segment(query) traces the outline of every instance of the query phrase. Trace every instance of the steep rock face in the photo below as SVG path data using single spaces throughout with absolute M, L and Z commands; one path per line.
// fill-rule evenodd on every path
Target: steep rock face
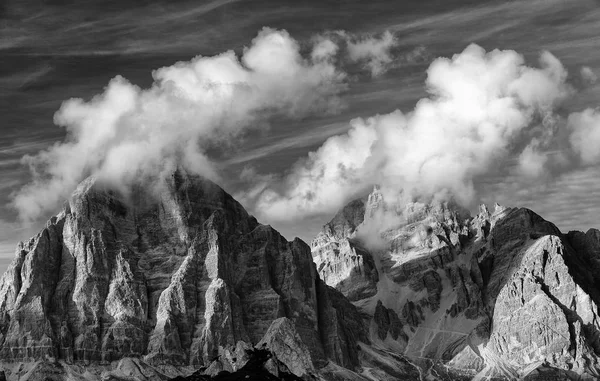
M 574 232 L 564 235 L 556 227 L 528 209 L 506 208 L 496 205 L 492 213 L 483 205 L 475 218 L 451 203 L 389 205 L 376 188 L 366 201 L 363 220 L 352 229 L 337 216 L 310 245 L 317 262 L 331 262 L 332 266 L 322 265 L 317 268 L 326 282 L 351 298 L 356 306 L 371 318 L 369 338 L 380 348 L 386 348 L 420 366 L 422 374 L 432 379 L 464 379 L 500 379 L 557 377 L 561 379 L 597 378 L 600 335 L 598 313 L 600 271 L 600 232 L 593 229 L 586 233 Z M 333 266 L 338 257 L 330 248 L 344 246 L 346 241 L 360 245 L 374 262 L 378 276 L 374 293 L 358 296 L 343 285 L 348 273 L 343 267 Z M 331 231 L 345 231 L 347 236 L 333 235 Z M 336 229 L 330 225 L 338 223 L 344 227 Z M 364 209 L 355 207 L 357 214 Z M 346 210 L 343 215 L 354 215 Z
M 45 229 L 28 242 L 19 245 L 15 259 L 4 276 L 0 288 L 0 355 L 4 361 L 19 362 L 58 359 L 77 364 L 105 364 L 127 357 L 138 358 L 151 365 L 211 366 L 232 369 L 240 366 L 231 360 L 238 349 L 252 346 L 265 339 L 268 345 L 281 341 L 265 338 L 273 322 L 285 317 L 283 328 L 293 327 L 292 337 L 299 337 L 310 353 L 310 363 L 301 363 L 307 373 L 330 359 L 350 368 L 357 367 L 357 340 L 367 340 L 357 309 L 334 290 L 327 289 L 319 278 L 308 246 L 299 240 L 289 242 L 269 226 L 261 225 L 230 196 L 210 181 L 175 172 L 158 192 L 150 193 L 144 188 L 135 189 L 127 198 L 89 179 L 80 185 L 60 214 L 49 221 Z M 354 335 L 350 335 L 344 321 L 354 322 Z M 280 347 L 271 348 L 276 357 Z
M 322 279 L 329 285 L 343 292 L 345 296 L 351 300 L 358 300 L 373 296 L 376 292 L 376 285 L 378 281 L 378 273 L 373 258 L 370 253 L 361 246 L 356 240 L 348 239 L 355 231 L 362 221 L 365 211 L 365 201 L 357 200 L 352 202 L 338 212 L 331 222 L 325 225 L 323 229 L 311 243 L 312 255 Z
M 342 210 L 323 230 L 311 244 L 312 252 L 320 275 L 324 281 L 344 294 L 370 318 L 370 339 L 397 353 L 420 358 L 431 357 L 435 358 L 450 357 L 464 344 L 465 338 L 485 317 L 481 295 L 481 275 L 476 261 L 461 252 L 462 242 L 469 237 L 468 213 L 450 202 L 431 205 L 419 203 L 408 204 L 399 209 L 386 203 L 377 188 L 364 203 L 355 201 Z M 357 261 L 353 251 L 339 248 L 361 247 L 361 261 Z M 365 263 L 372 264 L 373 270 L 367 273 Z M 343 216 L 354 216 L 350 224 Z M 358 220 L 355 216 L 363 212 L 363 220 Z
M 513 364 L 524 365 L 536 362 L 550 362 L 556 367 L 579 372 L 584 371 L 587 364 L 594 360 L 593 351 L 583 337 L 582 326 L 586 325 L 598 332 L 597 313 L 597 306 L 573 280 L 564 261 L 565 248 L 557 236 L 545 236 L 534 243 L 526 252 L 523 260 L 501 291 L 495 305 L 493 319 L 494 325 L 487 348 L 503 360 Z
M 319 298 L 319 319 L 321 327 L 321 335 L 326 355 L 336 363 L 348 368 L 353 364 L 357 364 L 359 355 L 357 347 L 359 342 L 370 342 L 365 327 L 365 320 L 356 307 L 352 304 L 340 293 L 321 281 L 317 283 Z
M 310 371 L 314 369 L 312 364 L 311 355 L 308 349 L 299 336 L 290 320 L 286 318 L 279 318 L 272 323 L 262 340 L 258 344 L 259 348 L 263 346 L 270 348 L 275 353 L 277 353 L 277 357 L 291 372 L 297 376 L 304 376 Z
M 28 242 L 18 244 L 15 258 L 5 274 L 0 291 L 0 317 L 2 324 L 0 340 L 8 345 L 2 347 L 0 354 L 3 358 L 27 359 L 41 358 L 54 355 L 53 340 L 55 330 L 60 321 L 51 318 L 50 313 L 54 308 L 55 290 L 59 285 L 59 276 L 62 246 L 62 230 L 64 223 L 64 215 L 52 219 L 42 231 Z
M 480 377 L 494 375 L 509 378 L 521 377 L 535 379 L 537 373 L 545 375 L 539 377 L 592 378 L 598 377 L 598 337 L 598 325 L 597 288 L 581 280 L 590 272 L 582 264 L 593 255 L 593 250 L 570 244 L 579 234 L 574 232 L 564 237 L 555 226 L 528 209 L 504 209 L 490 220 L 491 232 L 487 240 L 478 253 L 485 281 L 484 288 L 486 307 L 491 316 L 489 333 L 476 350 L 486 362 L 486 366 L 479 372 Z
M 378 300 L 375 310 L 373 318 L 377 326 L 377 334 L 381 340 L 385 340 L 388 334 L 391 335 L 392 340 L 398 340 L 399 336 L 406 341 L 409 339 L 403 330 L 403 326 L 396 312 L 383 306 L 382 302 Z

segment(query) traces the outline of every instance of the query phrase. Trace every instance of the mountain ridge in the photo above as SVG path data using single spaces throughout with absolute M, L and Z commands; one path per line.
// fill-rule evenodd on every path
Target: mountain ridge
M 596 268 L 600 257 L 598 236 L 592 228 L 589 234 L 574 232 L 565 234 L 529 209 L 496 207 L 493 214 L 482 204 L 478 215 L 462 221 L 457 211 L 443 202 L 430 206 L 418 203 L 405 205 L 392 213 L 407 213 L 420 218 L 404 218 L 405 224 L 388 230 L 379 231 L 386 244 L 361 252 L 361 261 L 353 245 L 359 238 L 374 211 L 391 210 L 376 189 L 359 209 L 365 210 L 364 217 L 344 238 L 329 234 L 336 229 L 326 225 L 311 245 L 320 274 L 326 282 L 346 295 L 363 311 L 368 311 L 371 316 L 370 336 L 375 345 L 387 346 L 420 363 L 430 377 L 439 379 L 436 372 L 450 372 L 449 379 L 489 379 L 545 379 L 550 376 L 559 379 L 595 379 L 598 375 L 597 361 L 598 357 L 598 285 L 593 274 L 586 268 Z M 397 334 L 391 338 L 384 333 L 379 335 L 388 322 L 380 322 L 376 311 L 382 308 L 391 309 L 404 336 Z M 349 278 L 354 286 L 366 283 L 371 292 L 355 299 L 352 289 L 347 288 Z M 555 326 L 558 333 L 553 334 L 539 329 Z M 376 269 L 369 269 L 366 263 L 376 263 Z M 535 301 L 545 300 L 539 307 L 535 307 Z M 353 215 L 348 210 L 337 215 Z M 530 288 L 519 289 L 520 283 Z
M 18 247 L 17 256 L 3 277 L 0 293 L 0 356 L 7 363 L 29 363 L 45 359 L 66 364 L 91 364 L 102 366 L 135 357 L 148 366 L 168 366 L 172 375 L 178 375 L 180 369 L 208 366 L 213 373 L 242 367 L 232 359 L 264 339 L 270 345 L 302 335 L 301 344 L 310 348 L 308 360 L 295 352 L 279 354 L 278 360 L 295 371 L 297 376 L 306 376 L 331 358 L 352 369 L 356 356 L 355 336 L 360 338 L 360 330 L 350 336 L 338 322 L 339 308 L 345 311 L 339 320 L 360 319 L 352 306 L 319 281 L 307 245 L 298 239 L 288 242 L 271 227 L 259 224 L 239 203 L 211 181 L 177 171 L 164 184 L 166 190 L 157 197 L 148 193 L 131 195 L 136 204 L 129 204 L 119 193 L 104 188 L 91 178 L 83 182 L 59 214 L 51 219 L 38 235 Z M 289 319 L 292 324 L 276 325 L 281 329 L 273 331 L 271 326 L 280 318 Z
M 210 181 L 178 170 L 166 177 L 160 188 L 136 187 L 126 196 L 90 178 L 81 183 L 58 216 L 52 217 L 38 235 L 18 246 L 15 259 L 0 280 L 0 356 L 7 380 L 159 380 L 189 376 L 191 380 L 230 377 L 266 372 L 278 379 L 331 380 L 462 379 L 593 379 L 599 375 L 600 325 L 598 317 L 600 253 L 600 231 L 564 233 L 529 209 L 496 207 L 492 213 L 483 205 L 475 217 L 453 202 L 389 204 L 377 189 L 366 198 L 348 203 L 308 245 L 298 238 L 289 242 L 270 226 L 261 224 L 227 193 Z

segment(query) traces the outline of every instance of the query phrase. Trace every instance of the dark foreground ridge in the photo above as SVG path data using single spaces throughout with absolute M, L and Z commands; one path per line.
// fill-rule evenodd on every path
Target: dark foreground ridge
M 223 371 L 214 376 L 208 376 L 203 373 L 207 370 L 202 368 L 189 376 L 185 377 L 179 376 L 171 380 L 174 381 L 245 381 L 249 380 L 280 381 L 303 381 L 302 379 L 283 369 L 286 366 L 277 361 L 272 355 L 270 351 L 263 349 L 247 350 L 248 362 L 244 366 L 237 371 L 233 372 Z

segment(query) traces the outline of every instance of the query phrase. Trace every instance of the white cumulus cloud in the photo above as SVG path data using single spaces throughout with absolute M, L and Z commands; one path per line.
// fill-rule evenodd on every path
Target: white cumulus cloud
M 320 148 L 298 163 L 282 178 L 270 176 L 267 184 L 255 185 L 262 191 L 254 193 L 255 210 L 269 220 L 280 220 L 333 212 L 363 189 L 379 184 L 388 201 L 396 197 L 409 199 L 453 196 L 460 203 L 469 203 L 475 194 L 474 180 L 502 164 L 520 153 L 527 165 L 523 169 L 530 175 L 539 173 L 544 164 L 534 147 L 527 148 L 523 141 L 532 141 L 536 129 L 542 129 L 541 137 L 553 135 L 544 130 L 552 127 L 541 121 L 552 115 L 552 111 L 572 90 L 566 83 L 567 72 L 557 58 L 547 52 L 541 54 L 538 67 L 527 66 L 522 56 L 513 51 L 494 50 L 489 52 L 474 44 L 451 58 L 439 58 L 433 61 L 428 70 L 426 84 L 429 96 L 420 100 L 412 111 L 405 113 L 399 110 L 387 114 L 352 121 L 347 134 L 330 138 Z
M 239 57 L 232 51 L 210 57 L 199 56 L 188 61 L 161 68 L 153 72 L 154 83 L 150 88 L 142 89 L 119 76 L 110 81 L 103 93 L 89 100 L 73 99 L 65 101 L 53 120 L 68 131 L 66 140 L 24 160 L 31 168 L 33 180 L 15 195 L 13 202 L 23 220 L 33 219 L 54 208 L 66 198 L 83 178 L 93 174 L 99 179 L 124 187 L 134 181 L 155 176 L 176 166 L 213 178 L 217 176 L 205 151 L 210 145 L 225 142 L 249 129 L 260 125 L 271 115 L 298 117 L 315 112 L 333 112 L 341 106 L 338 94 L 346 88 L 344 82 L 346 75 L 335 66 L 334 59 L 337 50 L 334 42 L 330 41 L 327 47 L 318 46 L 306 57 L 302 56 L 300 45 L 287 32 L 264 28 Z

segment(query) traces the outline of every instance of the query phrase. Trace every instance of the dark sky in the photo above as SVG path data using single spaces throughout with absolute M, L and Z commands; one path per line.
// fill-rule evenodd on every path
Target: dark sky
M 220 157 L 226 190 L 239 192 L 236 176 L 244 165 L 250 164 L 265 172 L 283 172 L 297 160 L 316 148 L 329 136 L 345 131 L 351 118 L 390 112 L 397 108 L 409 110 L 424 93 L 425 70 L 433 58 L 459 53 L 472 41 L 488 49 L 513 49 L 532 59 L 543 50 L 550 50 L 575 76 L 584 65 L 600 73 L 600 10 L 598 2 L 591 0 L 484 1 L 428 0 L 402 1 L 333 1 L 231 1 L 126 1 L 0 0 L 0 152 L 0 202 L 3 222 L 0 228 L 0 262 L 11 256 L 17 241 L 28 238 L 42 226 L 42 221 L 25 226 L 16 221 L 15 211 L 10 207 L 11 195 L 31 178 L 21 159 L 24 155 L 33 154 L 63 139 L 65 131 L 53 124 L 53 115 L 63 101 L 72 97 L 89 98 L 101 92 L 111 78 L 121 75 L 143 88 L 151 85 L 151 70 L 199 55 L 212 55 L 231 49 L 241 51 L 263 26 L 287 30 L 296 40 L 303 41 L 324 30 L 344 30 L 355 33 L 380 33 L 389 29 L 399 38 L 399 49 L 408 52 L 420 47 L 424 53 L 421 59 L 394 69 L 379 78 L 355 80 L 344 97 L 350 106 L 341 114 L 283 123 L 262 134 L 258 134 Z M 559 178 L 542 188 L 515 191 L 506 184 L 483 184 L 482 200 L 530 207 L 565 230 L 600 225 L 596 195 L 600 194 L 600 182 L 597 169 L 588 168 Z M 289 239 L 296 235 L 309 240 L 329 217 L 321 216 L 312 219 L 275 224 Z M 596 85 L 581 90 L 565 107 L 573 110 L 599 105 L 600 88 Z

